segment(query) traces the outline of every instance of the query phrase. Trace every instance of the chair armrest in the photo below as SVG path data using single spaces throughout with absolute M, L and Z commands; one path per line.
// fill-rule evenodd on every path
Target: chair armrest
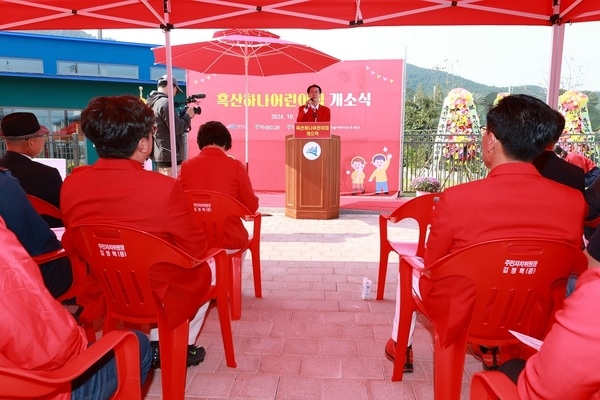
M 39 265 L 42 264 L 58 259 L 69 256 L 63 248 L 59 248 L 59 249 L 47 252 L 47 253 L 40 254 L 32 257 L 35 262 Z
M 403 256 L 402 258 L 407 265 L 416 270 L 420 272 L 421 272 L 426 269 L 425 268 L 424 263 L 422 258 L 417 256 Z
M 128 398 L 137 399 L 141 398 L 139 347 L 137 337 L 133 332 L 119 331 L 113 331 L 108 333 L 73 359 L 60 368 L 52 371 L 31 371 L 13 368 L 0 368 L 0 375 L 4 388 L 0 391 L 5 395 L 27 398 L 36 397 L 53 392 L 58 388 L 62 390 L 70 390 L 71 381 L 80 376 L 108 352 L 114 349 L 117 366 L 118 386 L 117 393 L 121 393 Z
M 261 227 L 262 221 L 262 214 L 260 213 L 256 213 L 253 217 L 253 229 L 252 240 L 256 240 L 260 242 Z
M 398 222 L 395 220 L 396 219 L 391 217 L 391 214 L 381 214 L 379 215 L 380 223 L 383 220 L 389 221 L 393 223 Z
M 505 400 L 519 400 L 519 397 L 517 387 L 506 375 L 501 372 L 495 371 L 487 371 L 485 372 L 479 372 L 474 374 L 471 382 L 470 399 L 475 400 L 496 400 L 500 399 Z

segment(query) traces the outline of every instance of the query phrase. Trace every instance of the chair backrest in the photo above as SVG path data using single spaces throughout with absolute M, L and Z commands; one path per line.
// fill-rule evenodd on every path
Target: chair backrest
M 567 279 L 572 271 L 581 271 L 587 265 L 587 261 L 581 249 L 563 242 L 554 240 L 530 239 L 517 238 L 485 242 L 468 247 L 447 256 L 423 270 L 424 275 L 430 278 L 432 282 L 451 277 L 463 277 L 469 280 L 475 291 L 475 301 L 468 335 L 469 341 L 485 345 L 488 341 L 495 345 L 517 342 L 507 330 L 511 329 L 540 338 L 544 336 L 551 321 L 551 317 L 556 309 L 560 307 L 565 296 Z
M 80 225 L 67 229 L 63 237 L 63 246 L 70 253 L 74 253 L 87 263 L 95 277 L 99 280 L 106 298 L 107 309 L 112 318 L 139 323 L 157 322 L 157 315 L 169 319 L 164 308 L 171 305 L 162 304 L 151 284 L 151 273 L 153 268 L 194 268 L 202 261 L 196 260 L 170 243 L 148 233 L 136 229 L 112 225 L 98 225 Z M 203 294 L 198 293 L 197 305 L 194 310 L 200 305 Z M 187 304 L 193 302 L 189 299 L 180 299 Z M 210 279 L 206 286 L 207 291 L 210 285 Z M 206 264 L 202 267 L 210 268 Z
M 389 217 L 390 222 L 395 223 L 405 219 L 414 219 L 418 223 L 419 229 L 419 237 L 416 255 L 422 257 L 424 253 L 428 229 L 431 224 L 432 214 L 435 205 L 439 199 L 440 193 L 432 193 L 429 194 L 418 196 L 408 201 L 397 208 Z
M 246 221 L 252 221 L 256 215 L 236 199 L 226 194 L 214 191 L 204 190 L 190 190 L 186 192 L 188 201 L 192 208 L 194 217 L 207 236 L 208 247 L 218 247 L 223 241 L 223 233 L 224 222 L 227 217 L 237 217 Z
M 45 215 L 54 218 L 58 219 L 62 219 L 62 213 L 60 209 L 49 203 L 35 196 L 27 194 L 27 196 L 30 202 L 36 211 L 41 215 Z

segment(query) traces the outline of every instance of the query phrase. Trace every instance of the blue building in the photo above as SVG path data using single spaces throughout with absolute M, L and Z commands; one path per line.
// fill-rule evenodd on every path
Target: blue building
M 154 45 L 101 40 L 0 31 L 0 86 L 3 90 L 3 94 L 0 98 L 0 117 L 13 112 L 34 112 L 41 124 L 47 126 L 53 134 L 66 134 L 79 133 L 77 128 L 80 111 L 85 107 L 91 98 L 96 96 L 129 94 L 147 96 L 150 91 L 156 89 L 156 80 L 166 73 L 166 67 L 162 65 L 154 65 L 154 56 L 151 50 Z M 175 68 L 172 73 L 185 88 L 185 70 Z M 184 96 L 180 95 L 175 101 L 182 101 Z

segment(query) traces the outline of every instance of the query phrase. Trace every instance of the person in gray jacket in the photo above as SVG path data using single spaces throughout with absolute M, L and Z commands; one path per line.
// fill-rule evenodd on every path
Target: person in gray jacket
M 172 176 L 171 148 L 169 122 L 168 91 L 168 82 L 167 75 L 163 75 L 157 82 L 157 90 L 151 91 L 147 99 L 147 105 L 153 109 L 156 120 L 156 132 L 154 140 L 153 159 L 159 172 L 165 175 Z M 176 139 L 177 166 L 183 161 L 184 148 L 183 150 L 183 134 L 191 129 L 191 120 L 195 115 L 192 108 L 188 108 L 182 115 L 175 114 L 174 119 Z M 182 89 L 178 85 L 177 80 L 173 76 L 172 81 L 173 89 L 175 94 L 182 93 Z

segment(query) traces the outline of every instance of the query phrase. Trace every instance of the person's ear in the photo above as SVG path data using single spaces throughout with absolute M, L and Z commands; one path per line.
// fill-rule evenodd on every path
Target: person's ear
M 144 137 L 140 139 L 137 146 L 137 150 L 141 153 L 145 155 L 149 155 L 151 153 L 152 149 L 152 139 L 150 135 L 148 137 Z

